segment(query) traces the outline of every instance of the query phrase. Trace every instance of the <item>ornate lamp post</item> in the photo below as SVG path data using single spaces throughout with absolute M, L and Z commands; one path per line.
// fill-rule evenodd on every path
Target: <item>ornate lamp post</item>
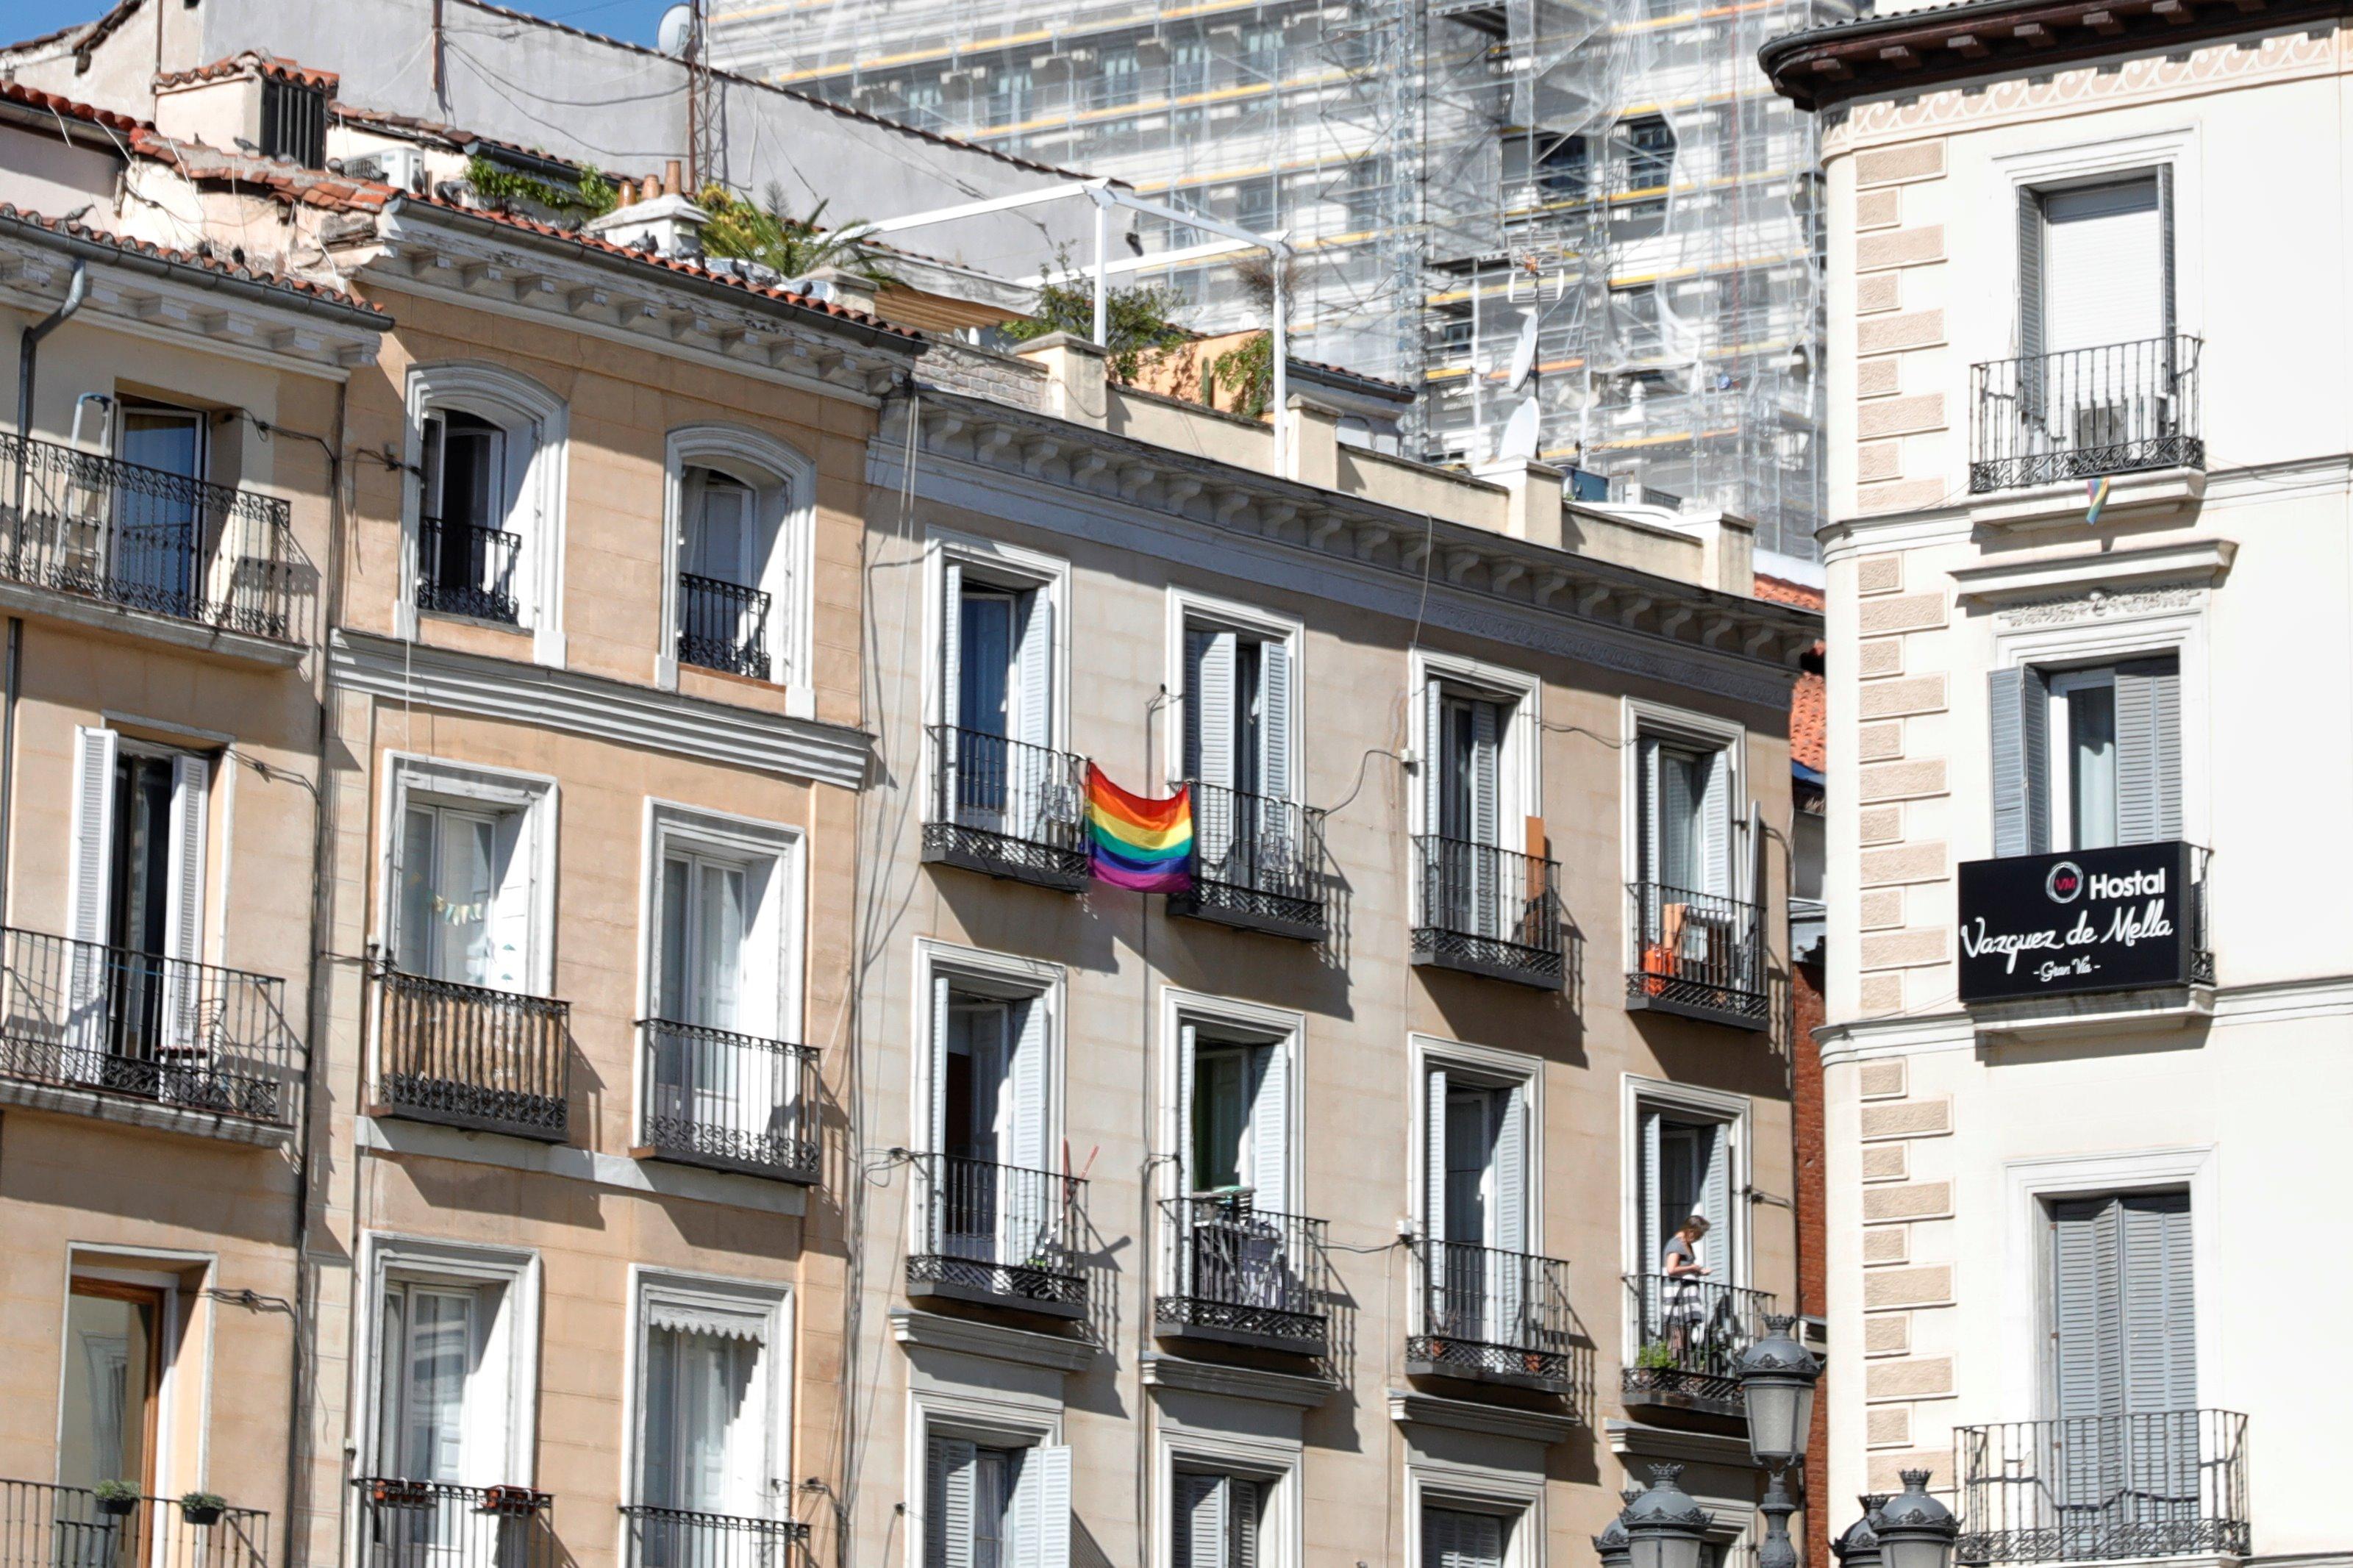
M 1677 1479 L 1684 1467 L 1679 1464 L 1651 1465 L 1652 1483 L 1619 1517 L 1630 1544 L 1630 1568 L 1700 1568 L 1710 1514 L 1683 1489 Z
M 1871 1515 L 1870 1524 L 1878 1544 L 1883 1568 L 1951 1568 L 1959 1525 L 1949 1510 L 1925 1489 L 1931 1472 L 1924 1468 L 1900 1472 L 1905 1489 Z
M 1882 1568 L 1881 1552 L 1876 1536 L 1872 1528 L 1872 1516 L 1889 1500 L 1889 1494 L 1862 1494 L 1858 1500 L 1864 1511 L 1831 1546 L 1843 1568 Z
M 1790 1335 L 1793 1317 L 1772 1315 L 1767 1319 L 1767 1332 L 1740 1355 L 1736 1373 L 1746 1411 L 1752 1458 L 1768 1472 L 1768 1487 L 1759 1507 L 1766 1519 L 1767 1538 L 1758 1550 L 1757 1568 L 1798 1568 L 1798 1553 L 1786 1524 L 1798 1507 L 1784 1486 L 1787 1469 L 1804 1461 L 1821 1363 Z

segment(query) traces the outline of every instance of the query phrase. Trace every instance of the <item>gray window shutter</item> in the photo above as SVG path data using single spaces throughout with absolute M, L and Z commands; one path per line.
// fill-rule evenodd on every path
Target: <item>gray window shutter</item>
M 2168 163 L 2159 165 L 2156 173 L 2160 231 L 2160 286 L 2163 329 L 2168 341 L 2166 353 L 2170 363 L 2171 340 L 2177 331 L 2175 253 L 2175 212 L 2173 167 Z
M 1481 700 L 1472 706 L 1473 739 L 1472 819 L 1474 842 L 1483 846 L 1499 845 L 1499 812 L 1498 755 L 1502 721 L 1501 704 Z
M 1271 639 L 1259 644 L 1261 718 L 1259 772 L 1261 792 L 1270 801 L 1285 802 L 1291 799 L 1293 784 L 1291 773 L 1292 681 L 1288 643 L 1281 639 Z
M 1287 1050 L 1282 1044 L 1259 1047 L 1252 1053 L 1254 1074 L 1250 1115 L 1252 1163 L 1250 1173 L 1255 1206 L 1276 1213 L 1291 1212 L 1287 1183 L 1289 1106 Z
M 1705 1155 L 1701 1184 L 1701 1211 L 1710 1223 L 1710 1234 L 1702 1241 L 1703 1261 L 1712 1268 L 1711 1282 L 1732 1286 L 1736 1214 L 1733 1196 L 1729 1125 L 1719 1123 L 1704 1131 Z
M 206 883 L 206 843 L 208 811 L 209 759 L 183 754 L 174 759 L 174 791 L 170 812 L 170 896 L 165 913 L 164 952 L 168 957 L 190 964 L 200 963 Z M 202 1045 L 199 988 L 192 970 L 176 970 L 165 975 L 164 1005 L 174 1045 L 183 1049 Z
M 1525 1083 L 1514 1083 L 1503 1097 L 1503 1113 L 1493 1153 L 1495 1199 L 1493 1229 L 1496 1247 L 1523 1253 L 1535 1250 L 1530 1241 L 1527 1207 L 1528 1155 L 1532 1145 L 1528 1125 L 1529 1098 Z
M 1446 1241 L 1446 1142 L 1448 1103 L 1447 1074 L 1442 1068 L 1431 1068 L 1427 1075 L 1425 1113 L 1425 1199 L 1424 1229 L 1426 1237 L 1434 1243 Z
M 1729 752 L 1719 751 L 1704 755 L 1705 779 L 1699 805 L 1701 823 L 1699 838 L 1702 879 L 1693 890 L 1724 897 L 1731 892 L 1730 788 L 1732 769 Z
M 1657 874 L 1662 886 L 1679 895 L 1703 890 L 1705 870 L 1694 861 L 1704 857 L 1704 833 L 1694 831 L 1701 803 L 1694 799 L 1690 769 L 1683 764 L 1688 753 L 1678 750 L 1672 757 L 1662 752 L 1657 753 Z M 1705 785 L 1701 784 L 1700 794 L 1704 796 Z
M 947 1100 L 946 1073 L 951 1026 L 952 982 L 948 976 L 935 974 L 933 978 L 933 1010 L 932 1026 L 928 1150 L 935 1153 L 945 1152 Z
M 1260 1560 L 1259 1537 L 1263 1508 L 1264 1483 L 1253 1479 L 1232 1478 L 1227 1482 L 1230 1498 L 1232 1559 L 1234 1568 L 1256 1568 Z
M 117 735 L 109 729 L 79 728 L 76 731 L 71 833 L 72 863 L 68 931 L 76 942 L 104 945 L 110 934 L 111 861 Z
M 2052 1326 L 2055 1412 L 2062 1418 L 2087 1418 L 2123 1413 L 2121 1314 L 2116 1309 L 2120 1289 L 2119 1228 L 2114 1199 L 2061 1201 L 2052 1210 Z
M 1192 1167 L 1195 1140 L 1195 1096 L 1198 1054 L 1198 1027 L 1190 1022 L 1180 1022 L 1177 1029 L 1176 1050 L 1177 1163 L 1178 1190 L 1187 1194 L 1194 1190 Z
M 928 1440 L 926 1479 L 925 1558 L 928 1568 L 972 1568 L 976 1466 L 973 1444 L 965 1440 L 934 1436 Z
M 1038 1446 L 1020 1452 L 1012 1508 L 1012 1538 L 1009 1555 L 1010 1568 L 1069 1568 L 1071 1526 L 1071 1449 L 1060 1446 Z
M 1421 767 L 1424 812 L 1422 832 L 1434 837 L 1443 832 L 1442 801 L 1445 769 L 1444 689 L 1436 677 L 1426 678 L 1423 692 L 1424 722 Z
M 2181 764 L 2179 726 L 2179 685 L 2177 660 L 2170 658 L 2121 663 L 2115 674 L 2118 843 L 2168 842 L 2181 837 Z
M 960 563 L 950 556 L 944 559 L 942 580 L 940 723 L 952 728 L 960 723 L 959 708 L 960 696 L 962 567 Z
M 2044 853 L 2049 847 L 2048 691 L 2042 673 L 2030 666 L 1991 671 L 1989 676 L 1989 748 L 1994 856 L 2003 858 Z
M 1176 1537 L 1171 1559 L 1176 1568 L 1226 1568 L 1227 1499 L 1223 1478 L 1181 1472 L 1176 1478 Z
M 2123 1342 L 2125 1349 L 2125 1405 L 2134 1414 L 2191 1410 L 2197 1405 L 2195 1322 L 2190 1248 L 2190 1211 L 2188 1193 L 2135 1194 L 2116 1203 L 2121 1229 Z
M 1187 721 L 1186 777 L 1221 788 L 1233 788 L 1234 766 L 1236 637 L 1232 632 L 1187 628 Z
M 1023 593 L 1019 601 L 1018 648 L 1017 657 L 1020 711 L 1016 739 L 1042 748 L 1053 745 L 1053 604 L 1046 589 L 1039 588 Z
M 2043 308 L 2044 280 L 2043 254 L 2044 223 L 2041 194 L 2028 187 L 2018 192 L 2017 228 L 2019 256 L 2020 356 L 2029 360 L 2039 358 L 2044 352 Z

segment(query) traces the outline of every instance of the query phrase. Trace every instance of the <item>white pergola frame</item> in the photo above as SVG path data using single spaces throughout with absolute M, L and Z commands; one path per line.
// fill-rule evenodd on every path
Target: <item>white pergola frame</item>
M 1092 268 L 1094 341 L 1101 346 L 1107 339 L 1109 279 L 1112 275 L 1155 269 L 1241 251 L 1264 250 L 1274 259 L 1271 329 L 1271 345 L 1273 462 L 1278 475 L 1287 470 L 1287 391 L 1288 329 L 1284 268 L 1294 253 L 1285 231 L 1270 236 L 1148 200 L 1106 178 L 1061 183 L 1028 192 L 864 223 L 854 230 L 856 237 L 881 236 L 1077 198 L 1088 199 L 1095 207 L 1094 261 Z M 1145 256 L 1112 260 L 1109 255 L 1111 213 L 1116 206 L 1219 237 L 1219 240 Z M 1054 279 L 1042 272 L 1020 282 L 1034 289 Z

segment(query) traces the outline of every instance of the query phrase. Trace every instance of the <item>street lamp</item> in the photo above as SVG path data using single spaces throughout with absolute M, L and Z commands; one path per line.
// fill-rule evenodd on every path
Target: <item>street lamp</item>
M 1931 1473 L 1924 1468 L 1901 1471 L 1905 1490 L 1885 1503 L 1870 1520 L 1878 1543 L 1883 1568 L 1951 1568 L 1959 1523 L 1947 1508 L 1925 1490 Z
M 1889 1494 L 1874 1493 L 1860 1495 L 1859 1500 L 1864 1511 L 1831 1547 L 1843 1568 L 1882 1568 L 1881 1549 L 1872 1525 L 1872 1518 L 1889 1500 Z
M 1683 1489 L 1677 1479 L 1683 1468 L 1681 1464 L 1659 1464 L 1650 1467 L 1653 1482 L 1619 1516 L 1630 1543 L 1630 1568 L 1700 1568 L 1710 1514 Z
M 1752 1458 L 1768 1472 L 1768 1486 L 1758 1509 L 1766 1518 L 1766 1540 L 1758 1549 L 1757 1568 L 1799 1568 L 1798 1553 L 1786 1526 L 1798 1507 L 1784 1486 L 1787 1469 L 1804 1461 L 1821 1363 L 1790 1335 L 1791 1316 L 1767 1316 L 1767 1333 L 1743 1352 L 1736 1363 L 1736 1374 L 1746 1407 Z
M 1591 1539 L 1602 1568 L 1631 1568 L 1631 1545 L 1621 1510 L 1600 1533 Z

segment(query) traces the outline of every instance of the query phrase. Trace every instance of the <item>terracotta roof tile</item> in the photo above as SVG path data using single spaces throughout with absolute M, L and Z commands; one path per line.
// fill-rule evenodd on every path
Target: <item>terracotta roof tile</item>
M 1761 574 L 1755 574 L 1754 588 L 1756 597 L 1766 601 L 1793 605 L 1820 612 L 1826 607 L 1823 591 L 1810 585 Z
M 338 74 L 305 68 L 293 61 L 249 48 L 210 64 L 178 71 L 156 74 L 153 84 L 159 88 L 183 86 L 248 75 L 294 82 L 332 95 L 340 81 Z
M 91 124 L 102 126 L 126 134 L 147 127 L 142 121 L 13 81 L 0 81 L 0 100 Z
M 1802 671 L 1793 688 L 1789 726 L 1791 762 L 1819 773 L 1826 771 L 1825 681 L 1819 668 Z M 1820 612 L 1826 605 L 1822 589 L 1759 573 L 1754 576 L 1754 593 L 1758 599 Z M 1818 642 L 1812 651 L 1818 659 L 1822 652 L 1822 645 Z
M 197 253 L 173 248 L 71 220 L 58 219 L 0 202 L 0 218 L 16 220 L 52 232 L 132 254 L 198 268 L 248 282 L 286 290 L 338 306 L 382 317 L 388 326 L 390 318 L 375 307 L 336 289 L 285 273 Z

